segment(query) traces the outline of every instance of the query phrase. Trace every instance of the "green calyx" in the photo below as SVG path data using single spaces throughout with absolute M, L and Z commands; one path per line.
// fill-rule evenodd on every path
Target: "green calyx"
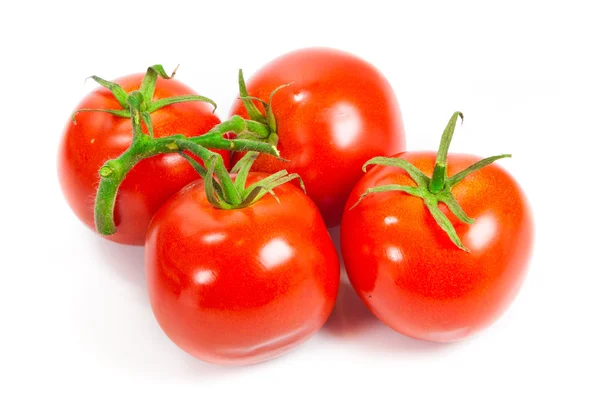
M 269 127 L 270 130 L 273 134 L 271 142 L 275 145 L 277 144 L 277 125 L 272 105 L 273 98 L 277 92 L 293 84 L 293 82 L 282 85 L 274 89 L 271 93 L 268 102 L 256 97 L 252 97 L 248 93 L 242 70 L 240 68 L 238 75 L 238 79 L 240 99 L 242 101 L 250 119 L 258 123 L 264 124 Z M 255 104 L 254 101 L 260 103 L 263 107 L 265 111 L 264 115 Z
M 206 164 L 205 168 L 188 155 L 180 152 L 204 179 L 207 199 L 215 208 L 224 209 L 237 209 L 247 207 L 255 203 L 267 194 L 271 195 L 279 202 L 278 198 L 272 189 L 298 178 L 301 188 L 305 191 L 304 183 L 298 174 L 290 174 L 286 170 L 282 170 L 259 181 L 247 187 L 246 182 L 252 165 L 259 155 L 258 151 L 249 151 L 240 159 L 232 169 L 230 174 L 235 174 L 234 180 L 224 167 L 220 156 L 215 153 L 206 157 L 200 156 Z M 280 90 L 291 84 L 282 85 L 273 90 L 267 102 L 259 98 L 249 96 L 241 68 L 238 74 L 239 96 L 251 120 L 244 120 L 238 116 L 232 117 L 243 120 L 250 127 L 255 127 L 235 136 L 240 140 L 262 140 L 275 148 L 278 141 L 277 125 L 272 106 L 273 97 Z M 261 103 L 265 111 L 264 116 L 255 103 Z
M 301 188 L 306 191 L 301 177 L 297 174 L 291 174 L 284 170 L 278 172 L 246 187 L 246 182 L 252 165 L 259 153 L 251 151 L 245 154 L 231 170 L 231 174 L 235 174 L 234 180 L 222 166 L 222 160 L 218 154 L 213 154 L 205 160 L 206 168 L 196 162 L 188 156 L 184 155 L 191 163 L 199 174 L 204 178 L 205 188 L 208 201 L 216 208 L 223 209 L 236 209 L 248 207 L 258 201 L 268 193 L 280 202 L 273 189 L 295 179 L 299 180 Z
M 128 93 L 119 85 L 113 82 L 107 81 L 95 75 L 90 77 L 97 83 L 111 91 L 111 92 L 120 105 L 121 109 L 80 109 L 75 111 L 72 115 L 72 120 L 76 125 L 76 114 L 83 112 L 105 112 L 119 117 L 128 118 L 132 117 L 130 106 L 131 98 L 135 97 L 142 118 L 149 120 L 152 112 L 172 104 L 194 101 L 199 101 L 208 103 L 213 106 L 213 113 L 216 109 L 216 103 L 210 99 L 206 97 L 198 95 L 189 95 L 177 96 L 155 100 L 153 98 L 156 86 L 156 82 L 159 76 L 164 79 L 172 79 L 175 75 L 177 68 L 169 75 L 165 71 L 162 65 L 157 64 L 148 68 L 139 89 Z
M 417 185 L 415 186 L 398 185 L 394 184 L 371 188 L 365 191 L 352 208 L 356 207 L 364 198 L 370 194 L 391 191 L 400 191 L 423 199 L 425 205 L 441 229 L 445 232 L 456 246 L 465 251 L 470 252 L 461 242 L 450 220 L 439 208 L 439 203 L 443 203 L 448 207 L 449 211 L 457 217 L 459 221 L 470 225 L 475 222 L 472 218 L 468 217 L 452 193 L 452 189 L 468 175 L 502 158 L 512 157 L 509 153 L 483 159 L 479 161 L 462 171 L 450 177 L 447 176 L 447 157 L 449 148 L 458 118 L 463 119 L 463 113 L 455 112 L 448 123 L 441 140 L 432 177 L 427 176 L 415 166 L 403 159 L 380 157 L 375 157 L 363 165 L 363 172 L 368 165 L 380 165 L 397 167 L 403 169 Z

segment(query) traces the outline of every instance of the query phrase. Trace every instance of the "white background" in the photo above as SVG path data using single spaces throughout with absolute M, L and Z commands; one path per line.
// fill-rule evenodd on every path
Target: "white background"
M 54 393 L 64 399 L 293 398 L 340 398 L 469 399 L 544 398 L 548 395 L 581 399 L 600 398 L 598 383 L 600 283 L 598 189 L 600 183 L 598 152 L 600 132 L 599 27 L 594 2 L 419 2 L 238 1 L 173 2 L 5 2 L 0 13 L 1 212 L 0 303 L 0 399 L 47 398 Z M 242 66 L 248 77 L 264 63 L 289 50 L 314 45 L 335 47 L 353 52 L 376 65 L 391 81 L 402 105 L 409 149 L 434 149 L 452 111 L 463 110 L 466 122 L 457 132 L 451 150 L 487 156 L 511 151 L 514 158 L 500 162 L 521 182 L 533 206 L 536 225 L 536 246 L 528 279 L 513 306 L 492 328 L 466 341 L 446 346 L 410 340 L 395 333 L 373 318 L 346 285 L 342 285 L 337 308 L 327 325 L 311 340 L 282 358 L 246 368 L 210 366 L 183 353 L 164 336 L 153 318 L 145 292 L 142 249 L 113 245 L 89 232 L 71 213 L 58 190 L 55 153 L 61 132 L 75 104 L 96 85 L 83 79 L 93 73 L 111 79 L 162 62 L 168 70 L 181 63 L 177 77 L 219 104 L 219 115 L 224 118 L 236 94 L 236 70 Z

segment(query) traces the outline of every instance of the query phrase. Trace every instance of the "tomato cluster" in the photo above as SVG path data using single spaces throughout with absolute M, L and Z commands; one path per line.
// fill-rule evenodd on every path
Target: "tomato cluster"
M 110 82 L 94 77 L 103 87 L 85 97 L 66 128 L 60 145 L 58 168 L 61 187 L 73 211 L 86 224 L 114 242 L 145 246 L 147 284 L 152 309 L 161 328 L 178 346 L 198 358 L 215 363 L 247 364 L 262 361 L 282 354 L 319 331 L 334 308 L 340 280 L 340 262 L 327 228 L 341 224 L 341 254 L 352 285 L 367 307 L 382 321 L 400 333 L 419 339 L 442 342 L 460 340 L 496 321 L 516 296 L 524 278 L 532 247 L 533 225 L 530 208 L 520 186 L 503 168 L 491 163 L 508 155 L 485 158 L 447 153 L 460 112 L 453 115 L 444 132 L 438 152 L 404 152 L 405 140 L 400 108 L 390 84 L 375 67 L 350 53 L 320 48 L 299 50 L 282 56 L 265 65 L 246 83 L 240 71 L 240 98 L 234 101 L 229 120 L 221 121 L 211 112 L 210 101 L 166 74 L 161 66 L 150 67 L 145 75 L 132 75 Z

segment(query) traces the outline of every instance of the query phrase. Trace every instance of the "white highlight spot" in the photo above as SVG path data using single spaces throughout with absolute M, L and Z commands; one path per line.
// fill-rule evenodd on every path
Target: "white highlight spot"
M 388 216 L 384 218 L 384 221 L 385 225 L 390 225 L 398 223 L 398 219 L 396 217 L 392 216 Z
M 333 115 L 334 132 L 334 140 L 339 147 L 347 147 L 352 145 L 357 136 L 360 132 L 362 128 L 362 123 L 358 112 L 352 104 L 344 103 L 340 103 L 334 107 L 332 111 Z
M 93 144 L 95 142 L 95 138 L 91 139 L 90 143 Z
M 202 238 L 205 243 L 210 244 L 222 242 L 226 237 L 225 233 L 219 232 L 215 233 L 211 233 L 206 235 Z
M 302 101 L 305 97 L 305 93 L 301 92 L 294 94 L 293 99 L 294 97 L 294 101 L 298 102 Z
M 199 270 L 195 273 L 195 277 L 194 275 L 195 280 L 198 284 L 207 285 L 212 283 L 215 281 L 216 277 L 213 271 L 209 270 Z
M 388 259 L 394 262 L 399 262 L 403 259 L 403 255 L 402 254 L 398 248 L 394 246 L 391 246 L 387 248 L 386 252 Z
M 276 267 L 284 263 L 290 259 L 293 254 L 293 250 L 288 243 L 283 240 L 279 238 L 277 238 L 270 241 L 261 249 L 259 257 L 260 257 L 260 261 L 265 267 L 270 268 Z
M 490 215 L 485 215 L 478 218 L 475 223 L 471 227 L 468 233 L 468 247 L 473 250 L 480 250 L 489 245 L 490 241 L 494 238 L 497 228 L 496 220 Z

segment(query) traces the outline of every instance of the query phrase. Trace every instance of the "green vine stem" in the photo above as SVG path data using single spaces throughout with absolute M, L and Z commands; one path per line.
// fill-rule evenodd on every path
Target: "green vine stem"
M 188 138 L 183 135 L 176 135 L 158 138 L 143 134 L 141 124 L 140 96 L 136 92 L 132 92 L 128 98 L 130 108 L 133 131 L 133 138 L 131 146 L 117 158 L 108 161 L 99 169 L 100 181 L 96 197 L 95 212 L 95 222 L 97 231 L 103 235 L 110 235 L 116 232 L 116 227 L 114 221 L 114 208 L 118 189 L 129 171 L 143 159 L 166 153 L 179 153 L 187 151 L 203 160 L 206 164 L 210 161 L 215 163 L 215 172 L 222 180 L 224 176 L 229 176 L 221 157 L 207 148 L 237 151 L 257 151 L 279 157 L 279 153 L 275 146 L 269 143 L 247 139 L 239 139 L 236 137 L 254 135 L 258 138 L 268 139 L 270 131 L 263 125 L 235 116 L 214 127 L 204 135 Z M 240 198 L 232 188 L 225 184 L 223 188 L 225 200 L 232 202 L 241 202 Z M 222 136 L 226 133 L 235 133 L 236 138 L 227 139 Z M 220 161 L 213 161 L 216 157 Z M 151 131 L 150 125 L 147 131 Z
M 380 165 L 396 167 L 405 170 L 417 186 L 411 186 L 392 184 L 367 189 L 350 209 L 356 207 L 367 195 L 391 191 L 400 191 L 419 198 L 423 199 L 425 205 L 438 225 L 449 237 L 454 244 L 462 250 L 469 252 L 468 248 L 463 245 L 452 223 L 439 207 L 440 202 L 446 204 L 450 212 L 456 216 L 463 223 L 471 224 L 475 222 L 472 218 L 468 217 L 451 192 L 454 187 L 470 174 L 502 158 L 511 157 L 509 153 L 483 159 L 479 161 L 462 171 L 450 177 L 447 176 L 447 157 L 449 148 L 458 118 L 463 119 L 463 113 L 455 112 L 448 123 L 442 137 L 436 158 L 433 175 L 431 179 L 409 162 L 403 159 L 397 158 L 376 157 L 368 161 L 363 167 L 364 172 L 368 165 Z
M 71 117 L 76 124 L 76 114 L 82 112 L 105 112 L 119 117 L 130 118 L 132 125 L 132 142 L 129 148 L 117 158 L 107 161 L 99 170 L 100 180 L 96 196 L 94 216 L 97 231 L 103 235 L 110 235 L 116 232 L 114 217 L 115 203 L 119 187 L 127 175 L 141 160 L 161 154 L 178 153 L 188 160 L 203 178 L 207 176 L 207 172 L 189 153 L 199 158 L 207 165 L 211 165 L 216 179 L 212 179 L 219 196 L 225 204 L 241 204 L 243 200 L 240 193 L 230 181 L 229 174 L 220 155 L 206 148 L 246 152 L 260 152 L 279 157 L 279 153 L 276 147 L 277 135 L 264 120 L 247 120 L 237 115 L 217 125 L 203 135 L 189 138 L 179 134 L 158 138 L 154 137 L 150 114 L 158 109 L 181 102 L 200 101 L 210 103 L 216 110 L 216 104 L 207 97 L 196 95 L 187 95 L 153 100 L 157 78 L 172 79 L 176 72 L 168 75 L 160 64 L 148 68 L 139 89 L 128 93 L 119 85 L 96 76 L 90 77 L 111 92 L 122 108 L 118 109 L 84 109 L 76 110 Z M 142 123 L 146 126 L 148 134 L 143 134 Z
M 301 179 L 296 175 L 281 171 L 247 188 L 244 186 L 251 165 L 259 152 L 278 157 L 276 123 L 271 104 L 273 95 L 287 84 L 274 90 L 269 100 L 265 105 L 266 115 L 262 115 L 249 98 L 241 69 L 238 78 L 241 97 L 249 111 L 250 119 L 245 119 L 237 115 L 217 125 L 203 135 L 194 137 L 186 137 L 180 134 L 155 139 L 150 114 L 155 111 L 172 104 L 191 101 L 200 101 L 210 103 L 216 110 L 216 104 L 205 96 L 193 95 L 179 96 L 153 100 L 157 78 L 172 79 L 175 73 L 168 75 L 160 64 L 148 68 L 139 89 L 128 93 L 120 85 L 95 76 L 90 77 L 111 92 L 123 109 L 81 109 L 74 112 L 72 118 L 76 124 L 76 114 L 80 112 L 105 112 L 119 117 L 130 118 L 132 125 L 132 142 L 129 148 L 117 158 L 106 161 L 99 171 L 100 180 L 96 196 L 94 216 L 96 229 L 101 235 L 110 235 L 115 233 L 117 229 L 114 220 L 115 203 L 119 187 L 127 175 L 141 160 L 161 154 L 178 153 L 188 161 L 205 180 L 207 196 L 214 207 L 226 209 L 245 207 L 251 205 L 267 193 L 273 194 L 273 188 L 293 179 Z M 234 182 L 232 181 L 220 155 L 206 148 L 244 152 L 248 152 L 233 170 L 239 174 Z M 198 163 L 190 154 L 194 155 L 203 161 L 206 167 Z M 142 123 L 146 126 L 148 134 L 143 134 Z

